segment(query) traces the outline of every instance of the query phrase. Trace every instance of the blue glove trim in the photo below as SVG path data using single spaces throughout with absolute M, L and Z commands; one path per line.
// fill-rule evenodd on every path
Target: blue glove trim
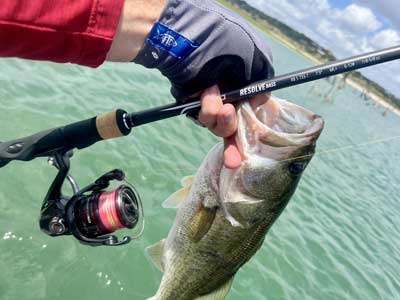
M 158 22 L 156 22 L 146 40 L 149 43 L 155 47 L 167 51 L 171 55 L 179 59 L 183 59 L 190 55 L 192 52 L 200 46 L 199 44 L 186 38 L 168 27 Z

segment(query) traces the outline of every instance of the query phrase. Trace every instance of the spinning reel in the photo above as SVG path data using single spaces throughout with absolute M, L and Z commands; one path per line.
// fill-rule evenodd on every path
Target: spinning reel
M 111 233 L 124 228 L 133 229 L 143 217 L 143 209 L 140 198 L 134 187 L 128 184 L 122 184 L 114 190 L 106 191 L 112 180 L 123 181 L 125 176 L 124 171 L 116 169 L 105 174 L 99 178 L 93 183 L 81 189 L 80 189 L 72 176 L 68 174 L 70 167 L 70 158 L 72 155 L 72 151 L 67 152 L 55 152 L 53 156 L 49 158 L 49 163 L 57 168 L 58 172 L 44 200 L 41 210 L 39 223 L 42 231 L 50 236 L 54 237 L 68 235 L 72 235 L 83 244 L 93 246 L 116 246 L 126 244 L 141 235 L 143 228 L 137 237 L 132 237 L 126 236 L 121 240 Z M 62 194 L 62 187 L 66 179 L 70 183 L 73 193 L 71 197 Z

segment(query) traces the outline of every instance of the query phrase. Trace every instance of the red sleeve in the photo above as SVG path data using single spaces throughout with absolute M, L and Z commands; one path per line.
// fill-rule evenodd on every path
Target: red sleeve
M 96 67 L 103 63 L 110 48 L 119 20 L 124 0 L 0 0 L 0 57 L 16 57 L 39 60 L 47 60 L 64 63 L 69 62 L 92 67 Z

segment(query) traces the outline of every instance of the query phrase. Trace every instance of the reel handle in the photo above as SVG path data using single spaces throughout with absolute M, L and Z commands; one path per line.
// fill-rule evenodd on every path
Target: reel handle
M 43 131 L 33 135 L 26 137 L 5 142 L 0 143 L 0 168 L 4 166 L 13 160 L 29 161 L 37 157 L 42 157 L 51 156 L 56 152 L 66 152 L 74 148 L 83 149 L 99 141 L 128 135 L 132 130 L 127 126 L 125 118 L 127 113 L 123 110 L 119 109 L 115 111 L 110 112 L 85 120 L 64 126 Z

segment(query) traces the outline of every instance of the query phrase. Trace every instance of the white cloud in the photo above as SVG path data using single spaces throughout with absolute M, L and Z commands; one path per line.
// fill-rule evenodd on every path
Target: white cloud
M 342 9 L 333 7 L 328 0 L 245 0 L 250 4 L 260 9 L 267 14 L 276 18 L 306 35 L 324 47 L 332 50 L 335 55 L 340 58 L 384 48 L 400 44 L 400 26 L 399 0 L 354 0 L 354 3 Z M 394 62 L 383 65 L 365 69 L 362 72 L 400 97 L 400 86 L 397 80 L 400 63 Z M 391 24 L 399 24 L 398 27 L 387 28 L 388 21 Z M 384 25 L 381 20 L 386 21 Z
M 320 35 L 320 42 L 322 41 L 325 47 L 330 44 L 331 40 L 335 40 L 339 46 L 340 45 L 341 49 L 347 51 L 345 52 L 353 51 L 354 45 L 352 41 L 352 34 L 344 31 L 340 29 L 340 28 L 336 26 L 332 26 L 332 22 L 326 20 L 322 20 L 315 29 Z
M 380 28 L 382 25 L 377 19 L 373 12 L 368 8 L 360 6 L 355 4 L 351 4 L 341 11 L 337 9 L 335 15 L 337 16 L 337 20 L 342 23 L 341 25 L 346 28 L 346 29 L 355 33 L 364 33 L 373 32 Z
M 400 44 L 400 34 L 394 30 L 390 29 L 386 29 L 378 32 L 370 39 L 371 44 L 376 48 L 384 48 L 393 46 L 398 45 Z
M 303 19 L 306 15 L 304 11 L 298 8 L 290 2 L 286 0 L 279 1 L 273 0 L 267 3 L 263 0 L 253 0 L 248 2 L 252 5 L 256 7 L 261 8 L 266 14 L 270 15 L 275 16 L 284 22 L 289 21 L 288 19 L 295 20 L 299 20 Z M 290 25 L 290 22 L 286 23 Z
M 385 18 L 385 20 L 398 30 L 400 30 L 400 15 L 399 11 L 400 5 L 399 0 L 355 0 L 355 2 L 363 5 L 364 6 L 371 8 L 376 13 L 378 13 Z

